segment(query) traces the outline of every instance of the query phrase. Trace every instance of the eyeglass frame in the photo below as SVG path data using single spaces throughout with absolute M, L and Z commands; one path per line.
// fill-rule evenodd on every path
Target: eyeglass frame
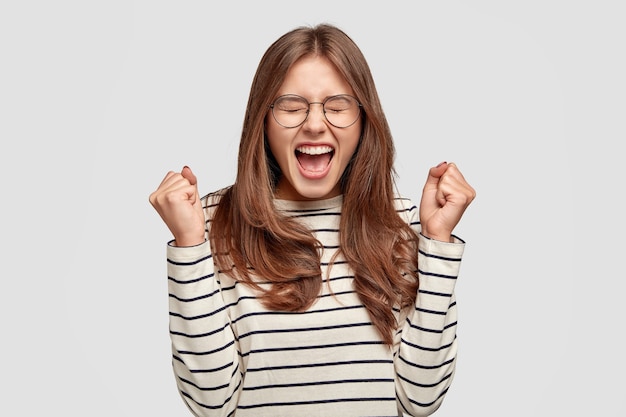
M 307 120 L 310 113 L 312 104 L 322 104 L 322 112 L 326 121 L 333 126 L 340 129 L 348 128 L 353 125 L 358 121 L 362 114 L 363 105 L 359 101 L 357 98 L 349 94 L 339 94 L 327 97 L 321 102 L 309 102 L 305 97 L 295 94 L 285 94 L 278 97 L 268 106 L 271 110 L 272 115 L 275 121 L 281 126 L 288 129 L 296 128 L 304 124 Z M 305 118 L 304 118 L 302 122 L 294 126 L 286 126 L 280 123 L 274 113 L 275 102 L 284 97 L 296 97 L 301 99 L 308 104 Z M 355 100 L 357 104 L 359 112 L 355 120 L 346 126 L 338 126 L 332 123 L 328 118 L 326 114 L 325 105 L 329 100 L 339 97 L 343 97 L 344 95 Z

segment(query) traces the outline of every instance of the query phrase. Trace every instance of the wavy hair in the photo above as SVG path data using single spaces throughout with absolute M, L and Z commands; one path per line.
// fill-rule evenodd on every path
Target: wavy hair
M 320 260 L 321 244 L 305 226 L 276 210 L 273 202 L 275 187 L 282 174 L 268 147 L 263 124 L 269 107 L 291 66 L 302 57 L 313 55 L 323 56 L 332 62 L 351 86 L 357 99 L 363 104 L 362 134 L 357 148 L 342 177 L 343 204 L 340 225 L 340 251 L 354 271 L 354 287 L 384 343 L 391 346 L 397 326 L 393 309 L 413 304 L 417 295 L 417 235 L 400 217 L 394 207 L 395 187 L 393 164 L 395 153 L 392 137 L 369 67 L 360 49 L 346 33 L 333 25 L 321 24 L 313 27 L 299 27 L 281 36 L 270 46 L 262 57 L 253 80 L 243 124 L 239 148 L 237 176 L 233 185 L 226 189 L 214 214 L 209 235 L 218 269 L 238 280 L 259 290 L 261 302 L 270 310 L 303 311 L 311 306 L 319 295 L 322 283 Z M 258 277 L 274 285 L 260 287 Z

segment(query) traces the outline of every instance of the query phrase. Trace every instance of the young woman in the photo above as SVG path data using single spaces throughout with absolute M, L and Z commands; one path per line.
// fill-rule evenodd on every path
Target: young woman
M 174 236 L 167 248 L 173 366 L 180 394 L 195 416 L 422 416 L 432 414 L 440 405 L 454 377 L 456 351 L 456 306 L 454 290 L 465 243 L 451 233 L 476 194 L 454 164 L 443 162 L 429 171 L 419 208 L 395 192 L 393 164 L 394 145 L 367 62 L 357 46 L 341 29 L 328 25 L 291 30 L 271 45 L 263 57 L 253 80 L 242 131 L 235 184 L 200 198 L 196 178 L 189 167 L 168 174 L 149 199 Z

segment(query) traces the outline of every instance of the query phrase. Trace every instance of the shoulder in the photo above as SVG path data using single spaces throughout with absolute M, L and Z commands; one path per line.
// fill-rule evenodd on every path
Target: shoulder
M 207 219 L 211 219 L 215 210 L 219 204 L 223 196 L 230 190 L 231 186 L 230 186 L 211 192 L 207 194 L 201 198 L 201 203 Z
M 396 195 L 393 202 L 397 213 L 404 219 L 409 223 L 411 223 L 413 219 L 417 218 L 419 213 L 417 205 L 409 198 L 401 195 Z

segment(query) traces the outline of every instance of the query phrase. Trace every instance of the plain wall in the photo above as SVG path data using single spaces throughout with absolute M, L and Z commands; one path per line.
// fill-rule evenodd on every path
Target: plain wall
M 624 246 L 622 151 L 616 148 L 625 139 L 624 16 L 618 1 L 432 2 L 386 1 L 245 2 L 117 1 L 4 2 L 0 7 L 0 109 L 2 220 L 1 382 L 0 414 L 8 416 L 190 416 L 175 388 L 169 341 L 165 246 L 171 235 L 147 200 L 167 171 L 190 165 L 198 176 L 202 194 L 230 184 L 234 177 L 239 135 L 250 82 L 262 53 L 277 37 L 296 26 L 327 22 L 340 26 L 359 44 L 369 62 L 396 141 L 399 191 L 418 202 L 428 168 L 444 160 L 456 162 L 478 194 L 455 232 L 468 242 L 457 288 L 460 351 L 456 378 L 437 416 L 624 415 L 626 408 L 620 380 L 625 370 L 621 296 L 625 275 L 621 268 Z

